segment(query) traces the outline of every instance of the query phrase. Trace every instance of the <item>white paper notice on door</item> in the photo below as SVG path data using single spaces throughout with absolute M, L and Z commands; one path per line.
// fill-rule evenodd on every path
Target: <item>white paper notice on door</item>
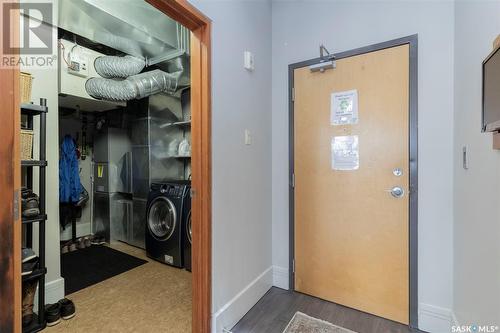
M 344 171 L 355 170 L 359 169 L 359 139 L 357 135 L 353 136 L 338 136 L 332 137 L 331 142 L 331 166 L 333 170 L 340 170 Z
M 331 125 L 343 125 L 356 124 L 358 121 L 358 94 L 357 90 L 348 90 L 350 91 L 336 92 L 331 93 L 331 114 L 330 119 Z

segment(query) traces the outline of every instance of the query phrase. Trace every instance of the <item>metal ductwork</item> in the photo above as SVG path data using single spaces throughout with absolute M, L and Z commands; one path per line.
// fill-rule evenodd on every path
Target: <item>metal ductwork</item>
M 183 56 L 171 60 L 165 63 L 165 66 L 159 66 L 160 69 L 164 70 L 169 73 L 175 73 L 179 76 L 178 81 L 178 89 L 190 86 L 191 82 L 190 78 L 189 57 Z
M 148 59 L 149 64 L 156 64 L 162 61 L 168 60 L 182 53 L 189 54 L 189 30 L 181 25 L 147 2 L 142 0 L 58 0 L 58 26 L 63 29 L 96 42 L 113 48 L 126 54 L 143 59 Z
M 126 78 L 140 73 L 144 69 L 145 65 L 145 60 L 132 56 L 127 55 L 122 57 L 116 56 L 103 56 L 96 59 L 94 63 L 95 69 L 98 74 L 104 78 Z

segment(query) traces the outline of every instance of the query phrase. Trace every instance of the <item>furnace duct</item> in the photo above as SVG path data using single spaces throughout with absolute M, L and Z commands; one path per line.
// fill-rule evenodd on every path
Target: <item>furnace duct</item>
M 180 72 L 173 73 L 169 73 L 159 70 L 151 71 L 131 76 L 124 80 L 117 80 L 101 78 L 92 78 L 86 81 L 85 87 L 89 95 L 97 99 L 101 99 L 111 101 L 126 101 L 135 99 L 139 99 L 162 92 L 173 94 L 177 89 Z
M 138 74 L 144 69 L 145 65 L 145 60 L 130 55 L 122 56 L 102 56 L 97 58 L 94 63 L 95 69 L 98 74 L 104 78 L 126 78 L 130 76 Z
M 185 79 L 183 79 L 184 69 L 182 59 L 178 58 L 168 63 L 168 69 L 171 73 L 166 72 L 159 69 L 130 76 L 123 80 L 123 73 L 137 71 L 139 67 L 139 58 L 127 56 L 124 57 L 101 57 L 109 59 L 103 59 L 99 64 L 101 67 L 98 72 L 105 73 L 119 79 L 107 78 L 91 78 L 86 81 L 85 88 L 88 94 L 97 99 L 112 101 L 125 101 L 147 97 L 151 95 L 163 92 L 169 94 L 173 94 L 177 91 L 178 87 L 184 84 Z M 145 67 L 143 62 L 142 67 Z M 120 63 L 120 65 L 115 64 Z

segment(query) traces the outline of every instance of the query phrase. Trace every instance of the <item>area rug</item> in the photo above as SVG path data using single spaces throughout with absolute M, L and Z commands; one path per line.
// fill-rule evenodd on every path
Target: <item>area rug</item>
M 65 294 L 67 295 L 132 269 L 146 263 L 146 261 L 127 254 L 102 245 L 94 245 L 90 247 L 61 255 L 61 275 L 65 280 Z
M 354 333 L 356 332 L 335 325 L 325 321 L 312 317 L 300 312 L 296 312 L 294 316 L 289 323 L 283 332 L 284 333 Z

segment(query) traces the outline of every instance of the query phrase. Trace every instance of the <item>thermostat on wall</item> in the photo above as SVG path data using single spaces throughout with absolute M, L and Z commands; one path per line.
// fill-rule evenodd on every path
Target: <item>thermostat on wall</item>
M 88 64 L 88 58 L 81 54 L 71 52 L 69 56 L 68 62 L 69 64 L 68 69 L 68 73 L 82 77 L 88 77 L 89 73 Z

